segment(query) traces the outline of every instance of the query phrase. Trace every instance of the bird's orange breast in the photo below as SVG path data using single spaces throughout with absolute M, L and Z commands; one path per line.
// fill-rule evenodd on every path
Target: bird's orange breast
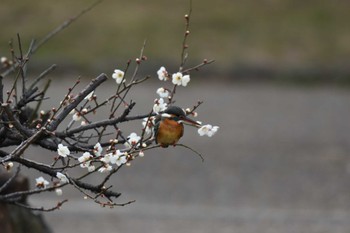
M 167 147 L 167 146 L 176 144 L 183 135 L 184 129 L 183 125 L 173 120 L 167 119 L 163 119 L 165 120 L 161 121 L 159 127 L 156 138 L 158 143 L 163 147 Z

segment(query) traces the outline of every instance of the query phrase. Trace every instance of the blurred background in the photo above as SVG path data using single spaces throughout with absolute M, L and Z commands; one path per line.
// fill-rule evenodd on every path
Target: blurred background
M 348 42 L 350 37 L 349 18 L 348 10 L 350 3 L 344 0 L 316 0 L 306 1 L 284 0 L 280 1 L 272 0 L 255 1 L 251 0 L 240 1 L 236 0 L 199 1 L 193 0 L 193 16 L 191 22 L 190 51 L 190 63 L 196 63 L 204 58 L 217 60 L 217 63 L 205 72 L 231 79 L 246 78 L 299 80 L 301 77 L 304 81 L 318 79 L 344 81 L 348 82 L 349 70 L 348 62 L 350 54 L 350 46 Z M 62 33 L 37 53 L 35 63 L 42 69 L 43 64 L 58 63 L 62 69 L 78 68 L 79 72 L 86 71 L 102 71 L 120 64 L 124 64 L 129 58 L 133 59 L 138 55 L 145 38 L 147 41 L 146 53 L 150 64 L 159 67 L 159 62 L 168 65 L 178 66 L 184 26 L 184 14 L 188 12 L 189 4 L 188 0 L 174 1 L 151 0 L 146 3 L 140 0 L 118 1 L 106 0 L 92 11 Z M 0 53 L 9 55 L 7 44 L 10 38 L 16 38 L 16 33 L 20 33 L 24 44 L 28 45 L 33 38 L 40 39 L 55 27 L 94 1 L 80 0 L 72 1 L 34 0 L 30 2 L 3 0 L 0 12 L 0 19 L 2 23 L 2 32 L 0 36 Z
M 135 160 L 132 166 L 124 169 L 111 181 L 115 189 L 123 193 L 121 202 L 136 200 L 134 204 L 110 210 L 104 209 L 84 201 L 80 193 L 69 189 L 63 191 L 70 200 L 60 211 L 46 214 L 46 218 L 55 232 L 171 232 L 350 232 L 350 204 L 350 123 L 349 93 L 350 69 L 348 65 L 350 53 L 349 1 L 339 0 L 302 1 L 290 0 L 241 1 L 223 0 L 193 0 L 188 66 L 198 64 L 204 59 L 216 59 L 215 63 L 193 73 L 189 87 L 178 89 L 176 103 L 183 107 L 192 106 L 199 98 L 205 102 L 198 110 L 198 120 L 220 126 L 220 131 L 212 138 L 200 138 L 194 128 L 187 128 L 182 141 L 201 152 L 205 158 L 204 164 L 191 152 L 183 148 L 158 149 L 146 154 L 144 158 Z M 137 102 L 134 114 L 143 113 L 149 110 L 156 95 L 154 91 L 164 83 L 157 82 L 156 73 L 160 66 L 165 66 L 174 71 L 179 64 L 184 27 L 184 16 L 188 11 L 189 1 L 134 0 L 122 1 L 106 0 L 58 35 L 35 54 L 28 70 L 35 76 L 55 62 L 59 67 L 53 75 L 52 101 L 59 101 L 63 93 L 79 75 L 87 81 L 103 71 L 110 76 L 115 68 L 124 67 L 128 59 L 135 60 L 146 38 L 147 42 L 145 53 L 148 59 L 141 69 L 141 73 L 153 75 L 154 79 L 132 91 L 128 97 Z M 41 39 L 51 30 L 94 1 L 45 0 L 19 1 L 2 0 L 0 11 L 1 30 L 0 39 L 0 56 L 10 56 L 8 41 L 19 32 L 25 49 L 33 38 Z M 48 195 L 30 199 L 33 204 L 49 206 L 57 201 L 58 197 Z M 114 90 L 111 80 L 96 92 L 99 98 Z M 27 156 L 47 156 L 47 152 L 32 147 Z M 131 126 L 125 125 L 124 131 L 140 130 L 141 122 L 135 122 Z M 51 108 L 54 102 L 46 102 L 44 108 Z

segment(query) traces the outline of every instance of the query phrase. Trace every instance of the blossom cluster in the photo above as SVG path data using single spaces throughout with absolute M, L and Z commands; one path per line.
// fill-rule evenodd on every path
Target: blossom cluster
M 98 171 L 102 173 L 110 171 L 113 169 L 112 165 L 116 165 L 118 167 L 126 163 L 127 161 L 127 153 L 125 152 L 121 152 L 121 150 L 113 150 L 110 152 L 102 155 L 103 149 L 100 143 L 97 143 L 94 147 L 92 153 L 88 152 L 83 153 L 78 159 L 81 168 L 87 168 L 88 172 L 92 172 L 96 170 L 96 166 L 94 165 L 99 164 Z
M 100 143 L 96 143 L 91 153 L 89 151 L 85 152 L 79 157 L 77 159 L 81 168 L 87 168 L 88 172 L 93 172 L 96 170 L 96 166 L 93 164 L 99 164 L 98 172 L 104 173 L 112 170 L 113 169 L 112 165 L 116 165 L 118 167 L 128 162 L 128 153 L 120 150 L 114 150 L 109 153 L 102 155 L 103 149 Z M 57 152 L 59 156 L 64 158 L 70 155 L 70 151 L 68 147 L 63 145 L 64 144 L 59 144 L 57 148 Z M 128 138 L 129 138 L 125 144 L 126 148 L 137 144 L 140 138 L 136 133 L 132 133 Z M 36 188 L 47 188 L 50 182 L 41 176 L 41 177 L 36 178 Z M 59 181 L 60 184 L 64 184 L 69 183 L 69 178 L 64 174 L 60 172 L 57 172 L 56 177 Z M 57 195 L 62 195 L 62 189 L 56 188 L 55 190 Z M 143 152 L 140 152 L 140 156 L 143 156 Z
M 168 72 L 164 66 L 163 66 L 157 71 L 158 79 L 162 81 L 167 81 L 171 78 L 173 86 L 181 86 L 186 87 L 190 81 L 190 75 L 185 73 L 185 75 L 181 72 L 177 72 L 172 74 L 172 75 Z M 163 87 L 159 87 L 156 92 L 160 96 L 156 100 L 155 98 L 153 108 L 153 112 L 157 114 L 167 109 L 168 103 L 163 99 L 170 98 L 172 94 L 170 89 Z M 199 126 L 198 133 L 201 136 L 205 136 L 211 137 L 217 132 L 219 128 L 218 126 L 213 126 L 208 124 L 200 127 Z M 119 69 L 115 69 L 113 75 L 112 73 L 112 78 L 115 79 L 117 84 L 120 84 L 125 82 L 124 72 Z M 147 117 L 142 123 L 145 129 L 146 133 L 151 133 L 154 122 L 150 121 L 146 127 L 146 122 L 149 121 Z M 193 113 L 194 116 L 197 116 L 197 113 Z
M 64 174 L 60 172 L 57 172 L 56 174 L 56 178 L 60 181 L 58 183 L 54 183 L 55 191 L 58 196 L 62 195 L 62 189 L 57 186 L 62 185 L 68 183 L 69 183 L 69 181 L 68 177 Z M 35 179 L 36 183 L 36 187 L 40 189 L 44 189 L 47 188 L 50 183 L 50 182 L 45 179 L 45 178 L 41 176 Z
M 171 76 L 173 86 L 174 85 L 186 87 L 190 81 L 190 75 L 188 74 L 184 75 L 183 73 L 179 72 L 177 72 L 171 75 L 169 73 L 163 65 L 157 72 L 158 78 L 158 79 L 162 81 L 166 81 L 170 79 Z M 168 89 L 164 87 L 159 87 L 156 92 L 159 96 L 160 97 L 159 99 L 155 99 L 154 103 L 153 110 L 155 113 L 159 113 L 165 110 L 166 110 L 168 104 L 164 101 L 164 98 L 169 98 L 171 95 L 171 90 Z M 219 127 L 217 126 L 213 126 L 209 124 L 199 126 L 198 133 L 201 136 L 206 136 L 211 137 L 218 131 Z M 195 118 L 198 114 L 197 113 L 190 110 L 191 109 L 186 109 L 185 113 L 191 113 Z M 151 132 L 150 131 L 150 125 L 147 125 L 146 130 L 147 133 Z M 146 123 L 144 118 L 143 127 L 144 125 L 144 128 Z
M 130 161 L 136 157 L 132 155 L 136 151 L 139 158 L 144 156 L 143 148 L 148 146 L 144 143 L 140 143 L 142 137 L 133 132 L 125 139 L 124 148 L 116 149 L 113 145 L 119 144 L 117 139 L 111 140 L 111 146 L 107 147 L 107 152 L 103 153 L 103 149 L 100 143 L 96 143 L 92 150 L 86 151 L 79 156 L 72 156 L 68 146 L 66 146 L 61 143 L 57 145 L 57 153 L 59 157 L 64 158 L 68 157 L 73 158 L 77 161 L 77 165 L 87 170 L 88 173 L 98 172 L 103 173 L 111 172 L 113 168 L 117 168 L 125 164 L 128 165 Z M 172 87 L 181 86 L 186 87 L 190 81 L 190 75 L 177 72 L 171 75 L 163 66 L 156 72 L 160 81 L 167 81 L 171 79 Z M 171 88 L 160 87 L 156 90 L 156 94 L 160 97 L 154 100 L 153 111 L 155 114 L 159 114 L 166 110 L 174 92 Z M 208 124 L 204 125 L 197 121 L 198 125 L 192 125 L 198 127 L 198 134 L 201 136 L 206 136 L 211 137 L 218 131 L 219 127 Z M 62 195 L 62 190 L 60 187 L 66 184 L 70 183 L 70 178 L 62 172 L 57 172 L 56 177 L 59 181 L 52 183 L 57 195 Z M 154 133 L 154 129 L 156 117 L 152 115 L 143 119 L 142 124 L 144 132 L 148 135 Z M 118 69 L 115 69 L 112 77 L 118 85 L 126 82 L 124 72 Z M 73 122 L 81 121 L 82 120 L 82 116 L 89 111 L 85 108 L 80 111 L 73 110 L 71 113 L 73 114 Z M 50 182 L 41 176 L 41 177 L 36 178 L 36 187 L 42 189 L 47 188 L 50 184 Z M 93 90 L 84 99 L 88 101 L 96 100 L 96 96 Z M 196 118 L 198 114 L 189 108 L 188 108 L 183 111 L 188 115 L 189 114 Z M 83 120 L 81 124 L 83 125 L 87 123 Z
M 119 192 L 113 191 L 110 178 L 124 166 L 128 166 L 138 157 L 142 157 L 150 150 L 158 147 L 183 146 L 203 158 L 197 151 L 183 144 L 178 143 L 183 134 L 183 128 L 185 124 L 195 127 L 199 135 L 211 137 L 218 132 L 219 127 L 193 120 L 188 116 L 195 117 L 199 114 L 195 111 L 201 103 L 201 101 L 189 108 L 174 107 L 176 90 L 190 86 L 191 79 L 190 72 L 212 62 L 205 59 L 199 64 L 190 68 L 186 67 L 189 29 L 189 15 L 185 15 L 186 23 L 186 29 L 184 39 L 182 44 L 181 63 L 178 70 L 169 72 L 163 65 L 154 74 L 155 79 L 159 79 L 161 84 L 155 91 L 154 101 L 149 101 L 147 114 L 135 114 L 134 107 L 137 103 L 128 95 L 131 89 L 149 79 L 152 76 L 140 77 L 140 64 L 148 59 L 143 53 L 146 44 L 142 47 L 140 56 L 133 61 L 129 60 L 124 69 L 117 67 L 110 70 L 110 79 L 107 74 L 102 73 L 90 81 L 83 89 L 79 86 L 80 78 L 68 88 L 58 105 L 48 110 L 41 110 L 42 102 L 49 98 L 48 88 L 50 81 L 45 84 L 41 82 L 55 69 L 56 65 L 52 65 L 31 81 L 25 69 L 32 57 L 22 54 L 22 45 L 19 33 L 17 36 L 19 49 L 13 48 L 14 43 L 9 43 L 12 53 L 11 59 L 0 56 L 0 69 L 5 71 L 0 75 L 4 77 L 15 74 L 16 78 L 11 88 L 4 95 L 4 102 L 1 107 L 4 115 L 2 125 L 2 131 L 3 144 L 17 146 L 11 153 L 4 152 L 0 162 L 6 171 L 11 171 L 16 164 L 31 168 L 44 175 L 35 178 L 35 190 L 29 190 L 8 195 L 2 199 L 17 204 L 14 200 L 18 197 L 54 191 L 60 196 L 64 187 L 70 186 L 85 195 L 84 199 L 90 199 L 104 207 L 122 206 L 132 202 L 120 204 L 113 201 L 120 196 Z M 38 146 L 47 150 L 54 150 L 56 154 L 50 163 L 32 160 L 23 155 L 26 149 L 32 146 Z M 76 19 L 67 21 L 48 34 L 39 44 L 43 45 L 56 33 L 61 31 L 97 4 L 93 4 L 72 18 Z M 105 99 L 97 98 L 97 89 L 109 79 L 116 86 L 115 90 L 110 93 L 103 93 L 109 96 Z M 135 120 L 143 121 L 136 133 L 123 125 Z M 103 178 L 97 183 L 92 183 L 88 177 L 95 175 Z M 51 211 L 57 209 L 68 200 L 64 200 L 52 208 L 44 210 Z M 30 50 L 33 54 L 40 46 L 30 45 Z M 101 113 L 105 114 L 103 119 L 98 119 Z M 129 71 L 135 65 L 134 72 Z

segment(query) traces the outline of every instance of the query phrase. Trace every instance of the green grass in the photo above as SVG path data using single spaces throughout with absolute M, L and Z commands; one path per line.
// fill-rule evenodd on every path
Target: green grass
M 193 14 L 191 26 L 190 49 L 190 60 L 194 63 L 205 58 L 212 58 L 217 60 L 215 67 L 223 71 L 232 69 L 233 65 L 242 63 L 275 67 L 310 66 L 330 67 L 348 63 L 350 59 L 350 26 L 349 1 L 319 0 L 310 1 L 290 0 L 266 0 L 262 1 L 248 0 L 193 0 Z M 59 62 L 97 69 L 125 63 L 127 59 L 137 57 L 144 39 L 148 39 L 145 53 L 154 64 L 165 62 L 178 64 L 179 60 L 184 23 L 183 16 L 188 10 L 189 0 L 170 1 L 166 0 L 132 0 L 124 1 L 106 0 L 46 45 L 36 56 L 37 60 L 43 62 Z M 20 33 L 27 46 L 31 38 L 40 38 L 52 29 L 94 1 L 78 0 L 41 0 L 23 1 L 3 0 L 0 9 L 0 20 L 2 24 L 0 36 L 0 56 L 9 54 L 7 43 L 10 38 L 15 38 L 16 32 Z

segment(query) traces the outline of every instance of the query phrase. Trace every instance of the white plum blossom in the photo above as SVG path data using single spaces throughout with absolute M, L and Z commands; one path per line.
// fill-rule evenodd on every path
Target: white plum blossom
M 136 145 L 139 141 L 141 138 L 141 137 L 137 135 L 137 134 L 133 132 L 133 133 L 130 134 L 128 138 L 128 140 L 129 144 L 134 145 Z
M 113 75 L 112 73 L 112 78 L 115 79 L 115 80 L 117 84 L 122 84 L 120 83 L 125 82 L 124 76 L 124 72 L 118 69 L 115 69 Z
M 123 164 L 127 163 L 127 153 L 125 152 L 121 152 L 120 150 L 116 150 L 116 151 L 107 154 L 102 158 L 99 160 L 103 162 L 103 167 L 99 169 L 100 172 L 104 172 L 109 171 L 112 169 L 111 163 L 112 165 L 114 164 L 119 167 L 120 166 Z M 94 168 L 90 168 L 94 170 L 96 169 Z
M 121 156 L 125 154 L 119 150 L 117 150 L 114 152 L 109 154 L 109 162 L 112 164 L 116 164 L 116 160 Z
M 63 144 L 59 144 L 58 147 L 57 151 L 59 155 L 59 156 L 63 157 L 67 157 L 67 155 L 70 155 L 70 152 L 67 146 L 63 146 Z
M 57 171 L 56 176 L 60 181 L 60 182 L 64 184 L 65 183 L 69 183 L 69 181 L 67 177 L 65 177 L 67 176 L 59 172 L 58 173 Z
M 127 141 L 124 145 L 127 147 L 131 147 L 137 145 L 141 138 L 141 137 L 137 135 L 137 134 L 133 132 L 134 133 L 132 133 L 128 136 Z
M 155 101 L 155 103 L 153 107 L 153 111 L 156 113 L 158 113 L 165 110 L 167 107 L 167 103 L 165 103 L 163 98 L 159 98 L 161 99 L 155 99 L 154 103 Z
M 163 81 L 167 81 L 168 77 L 168 73 L 166 69 L 164 69 L 166 68 L 162 66 L 157 72 L 159 80 Z
M 78 160 L 81 164 L 80 163 L 80 167 L 85 168 L 89 167 L 90 165 L 90 160 L 94 157 L 88 152 L 84 152 L 86 153 L 82 153 L 84 154 L 78 158 Z
M 105 155 L 99 160 L 101 161 L 105 164 L 109 164 L 110 163 L 110 159 L 112 155 L 112 153 L 109 153 Z
M 102 173 L 107 172 L 112 170 L 112 166 L 108 164 L 104 164 L 98 171 Z
M 36 178 L 36 187 L 41 188 L 46 188 L 47 185 L 49 185 L 49 182 L 46 180 L 41 176 L 41 177 Z
M 160 88 L 158 88 L 156 92 L 161 98 L 167 98 L 170 94 L 170 92 L 166 89 L 162 87 Z
M 120 156 L 116 161 L 116 165 L 118 166 L 122 166 L 120 165 L 127 163 L 127 159 L 126 156 Z
M 77 112 L 75 112 L 72 117 L 73 121 L 80 121 L 82 118 L 81 113 Z
M 213 126 L 209 124 L 205 125 L 202 126 L 202 127 L 198 129 L 198 134 L 201 136 L 208 135 L 206 136 L 211 137 L 218 131 L 219 127 L 217 126 Z
M 184 75 L 180 72 L 179 72 L 172 74 L 172 82 L 174 85 L 178 85 L 178 86 L 182 85 L 183 86 L 187 86 L 187 85 L 190 80 L 190 76 L 188 75 Z
M 103 150 L 103 149 L 100 143 L 98 141 L 94 147 L 93 151 L 96 157 L 97 155 L 98 157 L 102 155 L 101 154 Z
M 155 123 L 155 117 L 153 116 L 149 117 L 148 119 L 148 117 L 144 118 L 142 123 L 143 127 L 144 129 L 145 127 L 145 133 L 147 134 L 151 134 L 152 132 L 153 127 Z M 146 125 L 147 123 L 147 127 Z
M 182 86 L 184 86 L 184 87 L 188 85 L 186 84 L 188 84 L 190 80 L 190 76 L 188 75 L 184 75 L 182 79 Z
M 117 166 L 121 166 L 121 165 L 126 163 L 127 161 L 126 155 L 125 153 L 120 151 L 121 150 L 118 150 L 110 156 L 110 163 L 112 164 L 116 164 Z
M 144 157 L 144 152 L 141 150 L 140 150 L 138 155 L 140 156 L 138 157 Z
M 62 194 L 63 192 L 61 188 L 57 188 L 56 187 L 55 192 L 57 196 L 62 196 Z
M 95 171 L 96 169 L 94 165 L 91 165 L 87 167 L 88 171 L 91 172 Z

